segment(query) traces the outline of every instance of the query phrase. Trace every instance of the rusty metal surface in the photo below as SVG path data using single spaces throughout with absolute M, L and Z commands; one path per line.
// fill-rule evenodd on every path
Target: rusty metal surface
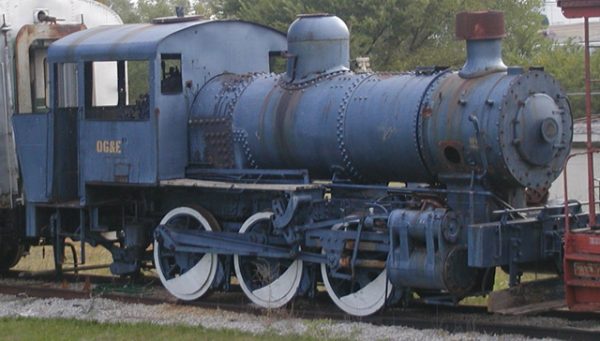
M 582 277 L 590 278 L 591 279 L 600 278 L 600 263 L 590 262 L 573 262 L 573 272 L 575 276 Z
M 167 37 L 191 27 L 205 25 L 213 26 L 218 30 L 224 23 L 219 21 L 202 20 L 167 24 L 135 24 L 102 26 L 71 35 L 55 43 L 49 51 L 49 59 L 53 61 L 72 62 L 83 60 L 93 60 L 102 55 L 107 61 L 118 57 L 122 59 L 151 59 L 155 57 L 159 46 Z M 230 23 L 239 23 L 243 26 L 248 23 L 241 21 L 226 21 Z M 273 29 L 268 28 L 272 32 L 281 33 Z M 266 27 L 259 25 L 254 25 L 263 29 Z
M 517 183 L 524 187 L 545 188 L 556 178 L 569 151 L 568 145 L 572 134 L 569 109 L 564 94 L 548 74 L 533 70 L 522 74 L 516 73 L 507 74 L 499 73 L 467 81 L 456 75 L 451 75 L 441 80 L 441 84 L 427 96 L 425 108 L 430 107 L 434 115 L 421 115 L 421 144 L 424 158 L 429 169 L 434 173 L 443 175 L 464 174 L 474 170 L 478 175 L 493 178 L 495 182 L 511 185 Z M 524 144 L 537 146 L 537 142 L 524 139 L 523 136 L 537 136 L 541 123 L 548 117 L 555 119 L 562 132 L 561 137 L 552 143 L 545 143 L 540 146 L 539 153 L 544 153 L 548 161 L 541 166 L 532 165 L 532 161 L 524 156 L 515 141 L 522 140 Z M 537 93 L 548 93 L 547 101 L 554 101 L 557 113 L 544 111 L 533 117 L 532 112 L 518 103 L 539 102 Z M 530 120 L 522 120 L 521 116 L 532 116 Z M 514 120 L 518 119 L 522 122 L 517 126 Z
M 2 146 L 0 153 L 0 207 L 12 207 L 16 205 L 16 200 L 21 194 L 18 185 L 19 171 L 16 158 L 15 148 L 12 128 L 10 122 L 14 112 L 31 111 L 30 59 L 25 55 L 29 53 L 29 42 L 35 41 L 36 31 L 46 31 L 46 35 L 62 37 L 69 32 L 69 27 L 82 26 L 82 22 L 88 27 L 109 24 L 122 24 L 121 20 L 115 12 L 98 2 L 87 0 L 22 0 L 18 1 L 10 0 L 0 0 L 0 11 L 4 20 L 2 30 L 2 60 L 0 64 L 0 103 L 0 139 Z M 38 22 L 36 14 L 40 11 L 44 11 L 47 17 L 57 18 L 44 23 Z M 44 56 L 40 55 L 37 59 L 37 71 L 42 73 Z M 18 108 L 16 100 L 18 86 L 22 95 L 20 104 L 26 103 L 24 107 Z M 39 76 L 35 79 L 41 92 L 44 77 Z M 21 40 L 21 46 L 16 45 L 17 38 Z M 21 31 L 26 25 L 30 28 Z M 20 54 L 18 62 L 16 53 Z M 43 35 L 37 34 L 40 39 Z
M 215 168 L 232 168 L 234 165 L 232 121 L 231 117 L 227 116 L 228 117 L 214 118 L 207 118 L 190 120 L 190 126 L 198 127 L 198 129 L 202 131 L 206 145 L 206 151 L 204 157 L 204 161 L 208 163 Z
M 108 51 L 113 57 L 107 56 L 108 60 L 114 60 L 117 56 L 122 59 L 150 59 L 154 57 L 159 43 L 167 37 L 188 27 L 203 24 L 197 21 L 165 25 L 137 24 L 105 26 L 95 28 L 71 35 L 55 43 L 49 51 L 49 57 L 50 61 L 73 62 L 81 60 L 92 60 L 102 55 L 106 56 Z
M 15 196 L 19 194 L 17 181 L 18 173 L 18 166 L 16 158 L 12 127 L 10 123 L 10 117 L 12 116 L 14 105 L 13 72 L 12 61 L 10 54 L 9 32 L 3 29 L 2 34 L 2 57 L 0 63 L 0 138 L 4 147 L 0 151 L 0 207 L 14 207 Z
M 568 208 L 565 204 L 565 227 L 566 231 L 564 237 L 565 253 L 563 262 L 566 300 L 570 310 L 591 311 L 600 309 L 600 282 L 597 275 L 600 268 L 600 236 L 596 219 L 596 199 L 594 191 L 595 181 L 594 182 L 593 154 L 599 151 L 592 146 L 591 92 L 590 50 L 589 39 L 589 18 L 585 15 L 584 26 L 585 45 L 584 54 L 586 124 L 587 141 L 586 146 L 588 177 L 589 219 L 587 228 L 573 231 L 569 228 L 570 217 Z M 565 178 L 564 183 L 566 204 L 568 200 L 567 169 L 565 168 Z M 587 15 L 593 14 L 586 11 Z
M 541 188 L 527 188 L 525 192 L 527 205 L 530 206 L 542 206 L 547 203 L 549 196 L 549 188 L 543 187 Z
M 79 24 L 83 23 L 89 28 L 101 25 L 114 24 L 122 24 L 123 22 L 116 12 L 100 2 L 88 0 L 0 0 L 0 13 L 4 14 L 7 22 L 11 31 L 11 45 L 20 28 L 25 25 L 39 23 L 36 13 L 40 11 L 46 12 L 47 16 L 55 18 L 58 24 Z
M 503 12 L 495 11 L 483 11 L 479 12 L 461 12 L 456 17 L 456 35 L 458 39 L 471 40 L 498 39 L 505 36 L 504 21 L 504 16 Z
M 46 46 L 50 43 L 61 38 L 78 31 L 85 30 L 86 26 L 82 24 L 39 24 L 37 25 L 26 25 L 21 28 L 16 36 L 15 45 L 16 87 L 17 112 L 22 113 L 29 113 L 33 111 L 32 86 L 32 79 L 31 75 L 32 65 L 30 65 L 30 53 L 34 44 L 42 44 Z
M 586 149 L 588 177 L 589 221 L 585 229 L 571 230 L 569 209 L 567 205 L 568 201 L 567 167 L 564 171 L 565 206 L 564 210 L 565 218 L 564 257 L 563 263 L 566 300 L 570 310 L 589 311 L 600 309 L 600 282 L 597 276 L 600 268 L 600 236 L 596 219 L 596 203 L 594 173 L 593 154 L 599 151 L 592 146 L 591 92 L 590 52 L 589 39 L 589 18 L 585 16 L 584 25 L 585 41 L 584 56 L 586 123 Z M 572 4 L 576 9 L 585 12 L 587 16 L 593 13 L 586 12 L 584 8 L 576 5 L 582 5 L 583 1 Z M 577 154 L 569 155 L 569 160 Z M 587 3 L 592 6 L 592 1 Z
M 593 148 L 592 143 L 592 123 L 591 119 L 592 111 L 591 86 L 590 46 L 589 31 L 589 20 L 586 16 L 584 24 L 584 38 L 585 42 L 584 53 L 585 92 L 585 102 L 586 124 L 587 139 L 586 146 L 588 152 L 587 156 L 588 160 L 588 191 L 590 220 L 590 226 L 595 227 L 596 225 L 596 202 L 594 190 L 594 180 L 593 157 L 592 152 Z
M 575 229 L 571 229 L 571 220 L 574 219 L 570 213 L 568 194 L 567 169 L 565 166 L 563 183 L 565 196 L 564 200 L 565 204 L 564 209 L 565 223 L 564 246 L 564 253 L 563 264 L 566 299 L 569 309 L 579 311 L 595 311 L 600 310 L 600 283 L 596 275 L 600 266 L 600 230 L 595 230 L 591 228 Z M 600 152 L 598 149 L 591 148 L 583 152 L 573 154 L 568 157 L 567 162 L 576 156 L 586 154 L 590 155 Z M 593 226 L 591 221 L 587 226 Z
M 229 88 L 230 77 L 224 76 L 215 79 L 203 88 L 192 110 L 192 120 L 208 117 L 223 117 L 227 108 L 232 108 L 234 127 L 242 132 L 236 141 L 236 148 L 248 156 L 244 163 L 236 165 L 240 168 L 256 166 L 271 169 L 308 169 L 314 178 L 329 179 L 333 176 L 356 179 L 360 181 L 398 179 L 430 180 L 430 176 L 420 161 L 417 133 L 418 118 L 423 94 L 437 74 L 424 75 L 406 74 L 393 75 L 353 74 L 340 72 L 307 84 L 300 88 L 290 87 L 279 78 L 271 75 L 257 75 L 249 85 L 237 86 L 241 89 L 245 87 L 239 98 L 232 94 L 224 97 L 222 88 Z M 192 143 L 192 155 L 204 155 L 207 144 L 201 136 L 201 130 L 195 127 L 190 134 L 199 144 Z
M 568 18 L 593 17 L 597 17 L 600 16 L 600 0 L 558 0 L 557 4 L 562 10 L 564 16 Z

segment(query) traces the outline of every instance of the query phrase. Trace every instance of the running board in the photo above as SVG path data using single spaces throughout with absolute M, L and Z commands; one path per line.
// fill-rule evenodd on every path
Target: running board
M 160 181 L 160 187 L 182 187 L 207 189 L 226 190 L 243 190 L 266 191 L 291 192 L 295 191 L 321 189 L 324 186 L 317 184 L 271 184 L 226 182 L 202 180 L 190 179 L 174 179 L 170 180 L 166 180 Z

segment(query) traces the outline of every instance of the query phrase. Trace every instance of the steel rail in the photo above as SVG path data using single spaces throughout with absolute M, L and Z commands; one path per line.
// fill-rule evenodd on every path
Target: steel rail
M 590 329 L 565 326 L 542 326 L 527 324 L 525 316 L 516 323 L 487 319 L 491 316 L 483 306 L 459 306 L 453 307 L 425 305 L 417 303 L 408 308 L 392 308 L 375 315 L 359 318 L 345 314 L 318 297 L 317 300 L 311 301 L 299 299 L 293 308 L 287 309 L 290 316 L 309 319 L 327 319 L 346 322 L 363 322 L 383 326 L 403 326 L 418 329 L 442 329 L 452 333 L 463 332 L 476 332 L 488 334 L 515 334 L 531 337 L 545 338 L 549 337 L 567 340 L 600 340 L 600 329 Z M 93 290 L 77 290 L 36 285 L 6 284 L 0 282 L 0 294 L 45 298 L 53 297 L 67 299 L 105 298 L 121 302 L 155 305 L 164 303 L 186 305 L 207 309 L 218 309 L 261 316 L 265 311 L 248 304 L 241 304 L 239 299 L 225 300 L 221 297 L 209 297 L 201 301 L 189 302 L 180 301 L 174 298 L 166 299 L 150 295 L 112 292 L 97 292 Z M 554 311 L 539 315 L 566 319 L 570 321 L 587 320 L 600 321 L 600 313 L 575 313 L 567 311 Z M 125 281 L 107 276 L 88 276 L 88 283 L 93 278 L 95 283 L 125 283 Z M 68 281 L 81 283 L 86 276 L 69 276 Z M 243 302 L 247 302 L 244 297 Z

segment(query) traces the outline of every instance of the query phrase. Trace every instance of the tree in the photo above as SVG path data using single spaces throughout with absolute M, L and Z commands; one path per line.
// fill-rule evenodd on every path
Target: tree
M 441 65 L 459 68 L 465 61 L 465 43 L 454 38 L 455 13 L 468 10 L 499 10 L 505 13 L 506 38 L 503 43 L 503 54 L 506 65 L 521 65 L 526 67 L 541 65 L 558 79 L 569 92 L 582 92 L 584 88 L 583 79 L 583 50 L 575 44 L 558 45 L 543 35 L 544 23 L 548 21 L 539 11 L 544 1 L 538 0 L 385 0 L 378 1 L 359 0 L 213 0 L 212 10 L 223 18 L 237 18 L 261 23 L 285 31 L 297 14 L 324 12 L 337 14 L 346 22 L 351 32 L 351 48 L 352 58 L 359 56 L 370 56 L 373 68 L 379 70 L 408 70 L 418 66 Z M 579 95 L 570 97 L 574 114 L 580 116 L 584 113 L 583 96 Z M 600 74 L 600 53 L 594 53 L 592 59 L 593 74 Z M 600 111 L 600 103 L 595 103 L 594 112 Z
M 129 0 L 100 0 L 116 11 L 126 23 L 139 22 L 149 22 L 152 18 L 174 15 L 176 6 L 183 6 L 186 13 L 198 13 L 210 18 L 213 14 L 221 18 L 237 18 L 264 24 L 285 32 L 297 14 L 323 12 L 336 14 L 346 22 L 351 32 L 351 57 L 369 56 L 374 70 L 408 70 L 419 66 L 442 65 L 458 68 L 465 62 L 465 43 L 454 38 L 455 14 L 461 11 L 490 9 L 504 11 L 505 17 L 506 37 L 504 41 L 504 60 L 507 65 L 520 65 L 525 66 L 542 65 L 559 80 L 569 92 L 583 92 L 583 51 L 577 44 L 557 45 L 542 34 L 546 18 L 539 13 L 543 0 L 317 0 L 138 0 L 136 6 Z M 579 116 L 583 113 L 583 96 L 572 96 L 573 111 Z M 600 72 L 600 52 L 592 55 L 592 70 Z M 600 103 L 596 103 L 596 112 L 600 109 Z
M 552 45 L 549 49 L 538 54 L 534 57 L 533 64 L 539 65 L 543 65 L 548 72 L 558 79 L 561 85 L 569 94 L 569 98 L 573 112 L 576 117 L 582 117 L 585 113 L 585 100 L 584 93 L 585 89 L 584 78 L 584 52 L 583 47 L 571 41 L 560 45 Z M 600 52 L 596 51 L 592 53 L 590 62 L 592 79 L 596 79 L 600 78 Z M 592 114 L 600 114 L 600 98 L 597 96 L 592 96 Z M 597 92 L 598 87 L 597 82 L 592 82 L 592 91 Z
M 188 0 L 138 0 L 137 9 L 138 14 L 142 22 L 150 22 L 152 19 L 160 17 L 175 16 L 175 7 L 180 6 L 184 7 L 184 11 L 187 13 L 190 9 L 190 4 Z
M 196 13 L 203 15 L 210 16 L 207 4 L 207 0 L 138 0 L 136 5 L 132 0 L 97 0 L 115 11 L 122 19 L 124 23 L 146 23 L 157 17 L 175 16 L 175 8 L 179 6 L 184 8 L 185 14 Z
M 544 39 L 537 33 L 542 27 L 543 18 L 536 9 L 542 5 L 542 0 L 486 0 L 482 1 L 464 0 L 384 0 L 380 1 L 362 0 L 214 0 L 212 9 L 223 17 L 235 17 L 246 20 L 259 22 L 285 31 L 298 13 L 332 12 L 345 20 L 352 32 L 351 41 L 352 56 L 371 56 L 373 66 L 378 69 L 406 69 L 425 64 L 459 66 L 464 59 L 464 44 L 454 40 L 454 17 L 456 13 L 466 10 L 495 9 L 505 11 L 507 32 L 506 46 L 508 51 L 507 55 L 510 62 L 529 58 L 535 47 L 541 45 Z
M 193 12 L 197 15 L 200 15 L 209 18 L 213 15 L 212 8 L 210 4 L 211 0 L 198 0 L 192 4 L 193 8 Z
M 140 22 L 140 18 L 135 9 L 133 2 L 129 0 L 98 0 L 98 2 L 102 3 L 110 8 L 116 12 L 120 16 L 124 23 L 135 23 Z

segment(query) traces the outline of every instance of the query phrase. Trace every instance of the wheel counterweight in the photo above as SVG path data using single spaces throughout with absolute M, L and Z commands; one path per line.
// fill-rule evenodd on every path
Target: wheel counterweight
M 323 263 L 321 266 L 321 275 L 327 292 L 335 304 L 346 313 L 357 316 L 365 316 L 370 315 L 378 311 L 384 307 L 393 290 L 392 283 L 388 280 L 386 270 L 377 268 L 357 267 L 354 268 L 351 279 L 337 278 L 332 272 L 330 268 L 327 264 Z M 388 255 L 368 254 L 361 255 L 359 252 L 359 256 L 363 256 L 375 260 L 386 259 Z M 339 226 L 333 228 L 338 230 Z
M 278 308 L 283 306 L 293 299 L 297 292 L 301 282 L 303 270 L 303 262 L 300 260 L 290 260 L 265 257 L 244 256 L 234 255 L 234 264 L 235 272 L 241 287 L 248 298 L 254 303 L 265 308 Z M 253 215 L 244 222 L 239 232 L 242 233 L 260 233 L 266 235 L 272 233 L 271 217 L 274 214 L 270 212 L 261 212 Z
M 204 295 L 210 288 L 215 278 L 218 268 L 218 256 L 214 254 L 197 254 L 171 251 L 163 247 L 159 241 L 154 240 L 154 259 L 157 272 L 163 285 L 171 294 L 180 299 L 188 301 L 197 299 Z M 159 224 L 172 228 L 187 230 L 196 230 L 217 231 L 221 229 L 216 221 L 208 211 L 200 208 L 178 207 L 167 213 Z

